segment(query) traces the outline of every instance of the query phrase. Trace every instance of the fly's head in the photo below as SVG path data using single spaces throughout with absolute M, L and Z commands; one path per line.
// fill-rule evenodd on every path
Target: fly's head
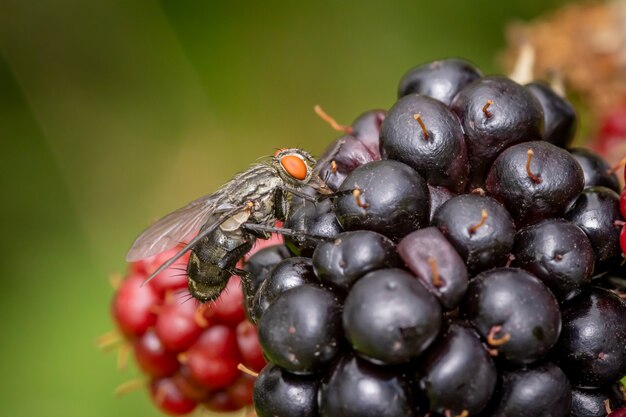
M 313 167 L 316 162 L 312 156 L 303 150 L 296 148 L 290 148 L 286 149 L 278 149 L 272 159 L 271 163 L 276 169 L 282 180 L 289 186 L 295 188 L 300 188 L 310 183 L 313 176 Z

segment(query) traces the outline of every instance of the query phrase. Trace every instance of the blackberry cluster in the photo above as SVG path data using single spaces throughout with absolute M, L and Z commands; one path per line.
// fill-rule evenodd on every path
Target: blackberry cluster
M 243 373 L 237 368 L 242 364 L 250 370 L 259 372 L 266 365 L 258 340 L 257 330 L 246 318 L 239 277 L 231 277 L 226 289 L 215 303 L 203 305 L 200 309 L 195 301 L 188 299 L 186 267 L 188 255 L 182 258 L 147 285 L 141 285 L 158 266 L 175 254 L 178 247 L 152 258 L 131 263 L 126 277 L 118 284 L 111 308 L 111 312 L 119 334 L 123 337 L 125 349 L 131 349 L 139 369 L 145 377 L 136 384 L 125 384 L 121 386 L 122 391 L 138 385 L 146 385 L 156 407 L 169 415 L 182 415 L 190 413 L 200 405 L 212 411 L 223 412 L 239 410 L 252 404 L 254 378 L 248 374 Z
M 254 279 L 247 291 L 249 316 L 258 327 L 260 345 L 268 362 L 254 385 L 254 403 L 258 417 L 513 416 L 623 416 L 625 401 L 620 379 L 626 374 L 626 305 L 619 296 L 626 287 L 620 245 L 626 250 L 626 193 L 620 202 L 620 183 L 614 172 L 595 152 L 570 146 L 578 123 L 572 105 L 540 81 L 523 86 L 504 76 L 483 76 L 475 66 L 463 60 L 451 59 L 426 64 L 410 70 L 400 81 L 397 101 L 389 111 L 367 111 L 350 126 L 340 126 L 318 109 L 344 135 L 333 141 L 320 160 L 321 175 L 336 193 L 317 204 L 300 200 L 284 226 L 310 234 L 302 239 L 287 238 L 286 244 L 266 248 L 251 257 L 248 264 Z

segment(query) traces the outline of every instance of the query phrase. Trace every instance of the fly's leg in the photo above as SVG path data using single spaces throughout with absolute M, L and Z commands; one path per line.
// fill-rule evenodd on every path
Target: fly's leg
M 239 276 L 241 279 L 242 290 L 244 295 L 245 304 L 247 308 L 247 311 L 252 311 L 254 306 L 254 298 L 255 294 L 252 274 L 248 271 L 242 269 L 236 268 L 231 268 L 230 270 L 231 274 Z
M 303 200 L 315 203 L 318 202 L 318 199 L 303 192 L 286 186 L 281 186 L 280 189 L 284 192 L 289 193 L 295 196 L 302 198 Z
M 307 238 L 315 240 L 327 241 L 331 241 L 335 238 L 329 238 L 329 237 L 311 234 L 304 232 L 286 228 L 263 225 L 251 223 L 244 223 L 241 227 L 251 232 L 255 232 L 276 233 L 293 238 L 298 241 L 301 241 Z

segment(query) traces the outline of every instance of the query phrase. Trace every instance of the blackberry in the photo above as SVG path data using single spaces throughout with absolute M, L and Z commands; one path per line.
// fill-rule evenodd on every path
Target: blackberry
M 220 281 L 227 289 L 215 303 L 201 308 L 172 296 L 187 286 L 184 257 L 143 287 L 142 281 L 173 254 L 168 252 L 132 264 L 114 299 L 111 310 L 121 337 L 131 346 L 157 407 L 171 414 L 187 413 L 199 405 L 214 411 L 233 411 L 254 401 L 258 416 L 393 416 L 438 417 L 621 416 L 626 404 L 619 381 L 626 373 L 626 267 L 622 262 L 626 248 L 626 192 L 620 189 L 622 171 L 589 150 L 570 147 L 577 125 L 576 113 L 569 102 L 540 81 L 521 85 L 503 76 L 483 76 L 477 68 L 463 60 L 451 59 L 421 65 L 409 71 L 400 83 L 397 102 L 388 110 L 366 110 L 349 126 L 340 125 L 316 106 L 316 112 L 340 133 L 311 170 L 309 186 L 294 190 L 280 189 L 285 220 L 269 230 L 285 233 L 284 244 L 276 237 L 265 250 L 257 229 L 256 253 L 231 271 L 243 276 Z M 248 233 L 251 224 L 228 230 L 246 211 L 217 226 L 230 233 Z M 262 213 L 252 203 L 250 217 Z

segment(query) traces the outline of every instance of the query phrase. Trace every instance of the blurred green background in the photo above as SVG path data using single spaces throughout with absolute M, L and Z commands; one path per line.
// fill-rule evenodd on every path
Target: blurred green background
M 557 6 L 561 1 L 532 0 L 498 1 L 389 1 L 249 2 L 122 0 L 1 0 L 0 5 L 0 179 L 2 194 L 0 214 L 4 260 L 0 262 L 0 416 L 158 416 L 143 391 L 115 399 L 113 388 L 136 375 L 133 370 L 118 373 L 114 356 L 96 350 L 95 339 L 112 328 L 108 310 L 112 292 L 106 277 L 112 272 L 124 272 L 124 254 L 133 239 L 149 221 L 213 189 L 275 147 L 301 146 L 317 154 L 336 134 L 311 111 L 316 103 L 345 124 L 367 109 L 393 105 L 398 78 L 411 66 L 440 57 L 463 56 L 481 66 L 487 73 L 498 72 L 495 56 L 504 46 L 503 25 L 515 19 L 527 20 Z

